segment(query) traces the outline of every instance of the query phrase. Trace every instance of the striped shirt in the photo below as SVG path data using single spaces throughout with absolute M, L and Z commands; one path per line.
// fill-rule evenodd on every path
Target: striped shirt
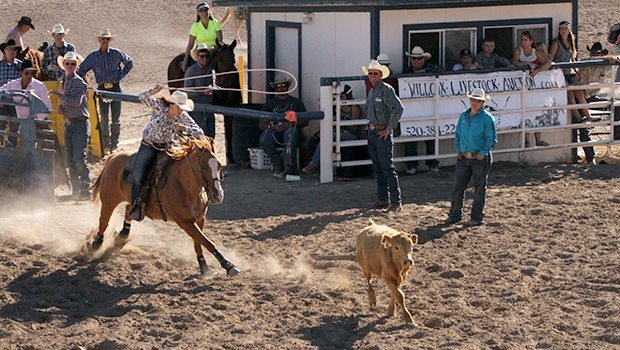
M 75 74 L 71 74 L 65 78 L 62 84 L 60 94 L 61 92 L 61 103 L 60 107 L 65 119 L 70 120 L 83 119 L 87 119 L 89 116 L 87 105 L 87 86 L 82 78 Z
M 22 61 L 18 59 L 14 59 L 14 63 L 10 64 L 4 59 L 0 61 L 0 85 L 5 85 L 8 81 L 20 78 L 21 76 L 19 71 L 21 67 Z
M 42 68 L 43 72 L 47 77 L 47 80 L 54 81 L 61 80 L 64 76 L 64 70 L 58 65 L 56 57 L 54 53 L 55 44 L 52 44 L 45 50 L 43 60 L 43 64 Z M 76 49 L 74 45 L 63 41 L 62 46 L 58 47 L 58 51 L 59 55 L 64 57 L 65 54 L 71 51 L 75 53 Z
M 394 88 L 382 81 L 379 81 L 368 93 L 366 105 L 368 112 L 368 116 L 369 124 L 373 125 L 380 124 L 387 124 L 390 130 L 394 130 L 398 125 L 400 119 L 403 113 L 403 107 L 402 103 L 396 94 Z
M 93 70 L 96 80 L 98 84 L 109 83 L 118 84 L 129 72 L 133 67 L 133 61 L 128 55 L 115 48 L 109 48 L 107 52 L 102 52 L 98 50 L 91 52 L 81 64 L 77 72 L 79 76 L 84 77 L 88 71 Z

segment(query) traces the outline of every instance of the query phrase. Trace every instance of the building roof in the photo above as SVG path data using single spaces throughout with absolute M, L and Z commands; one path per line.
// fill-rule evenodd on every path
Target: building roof
M 331 7 L 329 8 L 354 6 L 359 7 L 376 7 L 388 9 L 395 8 L 422 8 L 445 7 L 461 7 L 484 6 L 535 4 L 538 3 L 549 3 L 576 2 L 576 0 L 484 0 L 480 1 L 468 0 L 379 0 L 375 1 L 367 0 L 292 0 L 285 1 L 271 0 L 213 0 L 213 6 L 237 6 L 253 8 L 264 8 L 269 7 L 274 9 L 283 8 L 289 9 L 293 7 Z

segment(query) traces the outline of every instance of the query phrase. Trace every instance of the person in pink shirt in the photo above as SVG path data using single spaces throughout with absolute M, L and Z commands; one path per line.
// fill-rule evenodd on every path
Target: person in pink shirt
M 28 60 L 23 60 L 21 67 L 21 78 L 12 80 L 0 87 L 0 90 L 4 91 L 11 90 L 25 90 L 35 95 L 40 98 L 50 111 L 52 110 L 52 105 L 48 95 L 48 91 L 44 83 L 33 77 L 37 74 L 37 69 L 33 65 L 32 61 Z M 15 106 L 16 112 L 18 118 L 22 119 L 26 119 L 30 118 L 30 108 L 26 106 Z M 41 120 L 46 119 L 48 113 L 36 113 L 36 119 Z M 27 102 L 25 101 L 20 101 L 24 98 L 14 97 L 15 102 Z

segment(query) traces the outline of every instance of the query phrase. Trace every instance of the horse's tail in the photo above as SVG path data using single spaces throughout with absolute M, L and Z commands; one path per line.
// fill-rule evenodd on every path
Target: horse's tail
M 103 168 L 99 175 L 95 181 L 90 187 L 92 194 L 91 200 L 92 202 L 96 202 L 100 200 L 101 180 L 103 176 L 106 171 L 109 161 L 114 157 L 109 157 L 105 160 Z

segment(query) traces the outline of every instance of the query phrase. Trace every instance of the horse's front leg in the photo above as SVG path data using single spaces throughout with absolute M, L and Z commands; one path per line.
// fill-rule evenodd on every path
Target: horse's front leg
M 131 207 L 131 205 L 126 205 L 125 211 L 125 215 L 123 225 L 123 229 L 115 235 L 114 240 L 114 248 L 118 251 L 122 249 L 126 245 L 129 240 L 129 236 L 131 227 L 131 219 L 129 218 Z
M 220 264 L 226 271 L 228 276 L 233 276 L 239 273 L 240 271 L 235 265 L 222 256 L 222 255 L 217 249 L 214 243 L 209 240 L 203 233 L 196 222 L 191 222 L 178 222 L 178 225 L 191 236 L 195 243 L 195 249 L 200 266 L 201 264 L 201 260 L 205 261 L 202 255 L 202 248 L 199 246 L 204 246 L 217 259 Z M 201 265 L 201 273 L 203 272 L 203 268 Z M 206 262 L 204 264 L 206 267 Z

